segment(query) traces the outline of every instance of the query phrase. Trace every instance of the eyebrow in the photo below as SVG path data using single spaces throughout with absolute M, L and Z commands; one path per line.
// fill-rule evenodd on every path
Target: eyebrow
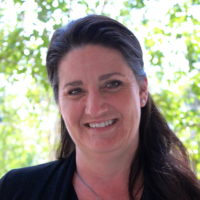
M 74 81 L 66 83 L 63 88 L 64 88 L 68 86 L 78 86 L 83 85 L 83 82 L 80 80 L 76 80 L 78 81 Z
M 118 72 L 114 72 L 112 73 L 104 74 L 99 77 L 99 79 L 100 81 L 105 80 L 115 75 L 123 76 L 124 78 L 124 75 Z M 68 86 L 78 86 L 83 85 L 83 82 L 81 80 L 77 80 L 75 81 L 69 82 L 64 85 L 64 89 L 65 88 Z
M 100 76 L 99 79 L 100 81 L 103 80 L 107 79 L 114 75 L 119 75 L 124 77 L 124 75 L 118 72 L 115 72 L 106 74 Z

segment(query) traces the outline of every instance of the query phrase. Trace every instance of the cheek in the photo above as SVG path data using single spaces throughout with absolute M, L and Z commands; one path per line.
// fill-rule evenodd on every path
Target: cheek
M 71 101 L 69 100 L 65 100 L 65 102 L 62 98 L 59 102 L 59 106 L 60 112 L 65 122 L 65 124 L 68 129 L 70 128 L 70 129 L 75 126 L 75 124 L 79 123 L 79 122 L 81 115 L 81 107 L 80 103 Z
M 124 94 L 121 98 L 118 98 L 119 104 L 118 103 L 118 108 L 119 108 L 121 113 L 122 113 L 124 120 L 124 122 L 125 126 L 135 128 L 133 129 L 137 129 L 139 125 L 140 118 L 141 112 L 140 102 L 139 91 L 135 90 L 136 91 L 129 91 L 125 93 Z
M 134 110 L 136 111 L 140 110 L 140 101 L 139 90 L 135 89 L 127 88 L 127 89 L 120 93 L 118 93 L 115 95 L 110 99 L 110 103 L 114 105 L 115 107 L 120 109 L 121 112 L 130 112 Z

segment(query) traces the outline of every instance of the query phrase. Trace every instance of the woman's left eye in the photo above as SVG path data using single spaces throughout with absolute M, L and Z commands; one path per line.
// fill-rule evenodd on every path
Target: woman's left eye
M 116 88 L 117 88 L 122 85 L 122 82 L 118 80 L 112 80 L 114 81 L 110 81 L 105 84 L 105 88 L 107 88 L 112 89 L 113 87 L 113 89 Z

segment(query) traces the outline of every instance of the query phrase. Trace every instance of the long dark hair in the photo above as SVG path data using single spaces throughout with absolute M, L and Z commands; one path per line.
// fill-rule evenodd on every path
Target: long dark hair
M 186 150 L 181 142 L 171 130 L 163 117 L 157 108 L 150 94 L 149 94 L 147 103 L 141 110 L 141 117 L 139 135 L 140 133 L 139 145 L 135 156 L 130 167 L 129 184 L 129 193 L 130 199 L 135 199 L 133 193 L 137 181 L 140 174 L 143 176 L 144 199 L 151 197 L 154 199 L 174 200 L 178 199 L 185 200 L 195 200 L 200 199 L 200 188 L 199 183 L 193 172 L 191 171 L 188 157 Z M 59 63 L 63 57 L 65 55 L 74 48 L 90 44 L 96 44 L 115 49 L 121 53 L 138 80 L 144 80 L 146 77 L 143 66 L 142 50 L 138 41 L 134 34 L 122 24 L 112 19 L 105 16 L 91 15 L 71 22 L 68 25 L 56 30 L 51 40 L 46 59 L 48 76 L 54 91 L 54 96 L 57 103 L 58 101 L 58 88 L 59 90 L 58 69 Z M 61 118 L 61 139 L 57 154 L 57 159 L 65 158 L 71 154 L 75 149 L 75 146 L 68 132 L 62 117 Z

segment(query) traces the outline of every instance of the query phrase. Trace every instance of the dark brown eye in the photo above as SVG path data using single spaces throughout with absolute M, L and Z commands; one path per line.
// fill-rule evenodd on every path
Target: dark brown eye
M 80 88 L 75 88 L 69 91 L 68 92 L 69 95 L 78 95 L 84 91 Z
M 108 89 L 116 88 L 122 85 L 122 82 L 118 80 L 112 80 L 114 81 L 110 81 L 105 84 L 105 88 L 110 88 Z

